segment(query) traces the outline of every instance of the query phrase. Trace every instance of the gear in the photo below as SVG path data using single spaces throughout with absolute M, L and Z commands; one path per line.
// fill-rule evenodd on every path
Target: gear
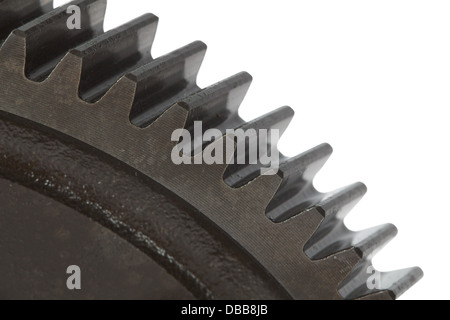
M 366 187 L 360 183 L 324 195 L 313 188 L 312 180 L 331 154 L 332 148 L 326 144 L 293 158 L 281 157 L 278 175 L 260 175 L 259 165 L 175 165 L 169 159 L 176 142 L 170 142 L 173 131 L 182 128 L 192 130 L 194 121 L 202 121 L 209 128 L 217 128 L 224 133 L 223 139 L 232 139 L 225 133 L 227 129 L 244 128 L 285 130 L 293 115 L 291 108 L 283 108 L 247 124 L 238 115 L 238 109 L 251 82 L 251 75 L 242 73 L 202 90 L 196 85 L 196 78 L 207 47 L 201 42 L 193 43 L 155 60 L 150 54 L 158 19 L 150 13 L 109 32 L 102 32 L 107 0 L 79 0 L 53 10 L 51 0 L 1 0 L 0 5 L 0 169 L 1 176 L 59 201 L 96 221 L 156 261 L 198 298 L 290 299 L 396 299 L 423 276 L 419 268 L 380 274 L 377 288 L 371 290 L 367 284 L 372 257 L 396 234 L 395 226 L 387 225 L 360 232 L 353 232 L 344 227 L 343 218 L 366 192 Z M 68 5 L 77 5 L 81 11 L 81 29 L 68 30 Z

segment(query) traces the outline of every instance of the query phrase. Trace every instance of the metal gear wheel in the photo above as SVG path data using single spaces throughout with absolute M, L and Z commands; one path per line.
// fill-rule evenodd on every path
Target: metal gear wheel
M 380 274 L 380 287 L 371 290 L 366 284 L 372 257 L 397 233 L 394 226 L 386 225 L 359 232 L 348 231 L 343 222 L 345 216 L 366 192 L 366 187 L 360 183 L 324 195 L 313 188 L 312 180 L 333 151 L 326 143 L 295 158 L 282 157 L 278 175 L 260 175 L 258 165 L 174 165 L 170 159 L 171 150 L 176 144 L 170 138 L 173 131 L 180 128 L 192 129 L 194 120 L 224 131 L 236 128 L 276 128 L 284 132 L 294 113 L 287 106 L 248 124 L 238 116 L 238 109 L 251 82 L 250 74 L 242 73 L 204 89 L 197 87 L 196 78 L 207 47 L 200 41 L 155 59 L 150 54 L 158 19 L 150 13 L 109 32 L 102 31 L 107 0 L 78 0 L 54 10 L 51 0 L 0 0 L 0 255 L 1 298 L 108 298 L 127 297 L 172 298 L 233 299 L 395 299 L 423 276 L 419 268 Z M 74 295 L 65 290 L 63 267 L 70 261 L 79 262 L 89 276 L 81 293 Z M 68 30 L 67 24 L 69 4 L 81 9 L 82 29 Z

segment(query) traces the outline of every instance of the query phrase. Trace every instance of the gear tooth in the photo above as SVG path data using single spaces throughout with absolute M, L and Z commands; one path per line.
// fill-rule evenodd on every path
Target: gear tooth
M 283 179 L 288 179 L 294 176 L 300 175 L 306 180 L 312 180 L 324 165 L 331 155 L 333 151 L 332 147 L 328 144 L 322 144 L 296 157 L 291 158 L 284 162 L 280 166 L 280 174 Z
M 228 129 L 230 126 L 228 120 L 232 120 L 238 118 L 238 110 L 244 99 L 252 82 L 252 78 L 250 74 L 243 72 L 229 78 L 200 91 L 178 102 L 179 105 L 183 107 L 190 113 L 186 124 L 187 129 L 193 126 L 194 121 L 202 121 L 204 125 L 210 128 L 219 128 L 226 122 Z
M 35 19 L 15 30 L 13 34 L 24 38 L 26 42 L 26 52 L 25 73 L 28 78 L 35 81 L 44 81 L 51 72 L 69 50 L 89 40 L 103 32 L 103 24 L 106 7 L 106 0 L 77 0 L 69 3 Z M 72 5 L 78 6 L 81 11 L 81 29 L 76 29 L 70 30 L 67 25 L 68 19 L 72 15 L 66 11 Z M 46 51 L 41 49 L 46 47 Z
M 354 233 L 351 237 L 352 239 L 350 243 L 349 242 L 350 246 L 357 248 L 360 253 L 362 258 L 366 259 L 370 259 L 374 256 L 396 236 L 398 232 L 397 228 L 391 224 L 387 224 L 376 227 L 367 230 Z
M 145 127 L 150 124 L 175 103 L 200 90 L 196 83 L 197 76 L 206 52 L 206 46 L 203 42 L 197 41 L 166 55 L 156 59 L 145 65 L 140 67 L 125 76 L 136 83 L 137 87 L 136 94 L 130 116 L 130 121 L 135 125 L 141 127 Z
M 253 129 L 257 131 L 262 129 L 271 130 L 278 130 L 280 136 L 284 133 L 291 121 L 294 115 L 293 109 L 289 107 L 282 107 L 257 119 L 243 125 L 239 128 L 245 131 Z M 245 161 L 246 164 L 238 164 L 239 162 L 236 153 L 235 156 L 234 163 L 228 166 L 225 172 L 224 177 L 225 182 L 230 186 L 234 188 L 242 187 L 260 175 L 262 166 L 261 164 L 249 164 L 249 161 Z M 268 148 L 265 150 L 258 149 L 258 156 L 265 155 L 271 148 L 270 144 L 268 144 Z M 245 145 L 245 154 L 249 155 L 250 149 L 247 141 L 246 140 Z
M 70 53 L 82 59 L 82 65 L 81 78 L 78 90 L 81 98 L 86 101 L 92 103 L 97 101 L 125 74 L 140 66 L 144 65 L 152 60 L 150 51 L 155 37 L 158 22 L 158 18 L 150 13 L 106 33 L 102 34 L 70 51 Z
M 241 128 L 244 130 L 253 129 L 258 130 L 265 129 L 269 130 L 271 129 L 279 131 L 281 137 L 284 133 L 288 127 L 293 118 L 295 113 L 293 109 L 287 106 L 285 106 L 278 109 L 248 123 L 244 124 Z
M 278 222 L 288 219 L 316 205 L 324 196 L 317 192 L 313 186 L 312 182 L 314 177 L 327 161 L 333 151 L 330 145 L 323 144 L 296 157 L 285 160 L 281 162 L 278 174 L 282 179 L 281 185 L 268 207 L 265 214 L 273 221 Z
M 348 249 L 355 248 L 356 252 L 360 255 L 361 259 L 370 259 L 390 241 L 397 235 L 397 228 L 391 224 L 387 224 L 358 232 L 352 232 L 346 228 L 343 222 L 335 219 L 331 219 L 324 222 L 324 223 L 310 240 L 306 243 L 304 250 L 309 257 L 314 260 L 320 260 Z
M 30 21 L 52 10 L 53 6 L 53 0 L 4 0 L 0 2 L 0 45 L 9 35 L 13 30 Z
M 333 192 L 326 194 L 324 198 L 320 202 L 317 206 L 325 217 L 332 216 L 338 219 L 344 219 L 347 215 L 352 209 L 363 197 L 367 193 L 367 188 L 364 184 L 359 182 Z
M 177 102 L 178 106 L 182 107 L 189 113 L 184 127 L 191 132 L 191 136 L 195 137 L 194 124 L 201 121 L 203 133 L 212 128 L 220 131 L 224 136 L 227 129 L 235 128 L 245 123 L 238 115 L 238 110 L 244 99 L 252 82 L 252 78 L 250 74 L 242 72 L 220 82 L 199 91 Z M 192 142 L 191 153 L 198 154 L 208 146 L 211 142 L 195 141 L 195 138 Z
M 388 292 L 391 299 L 394 300 L 398 298 L 423 277 L 423 271 L 419 268 L 411 268 L 395 271 L 382 273 L 375 270 L 372 265 L 371 261 L 365 260 L 356 266 L 346 279 L 341 284 L 339 287 L 339 292 L 344 299 L 350 300 L 363 298 L 368 299 L 373 295 L 383 292 Z
M 391 272 L 383 273 L 381 276 L 381 291 L 387 290 L 393 293 L 395 299 L 397 299 L 419 281 L 423 278 L 424 274 L 421 268 L 415 267 Z

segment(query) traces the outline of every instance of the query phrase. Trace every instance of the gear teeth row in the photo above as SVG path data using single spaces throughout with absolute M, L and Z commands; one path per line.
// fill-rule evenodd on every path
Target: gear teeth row
M 79 86 L 79 95 L 83 100 L 93 103 L 101 99 L 106 92 L 124 75 L 132 71 L 138 67 L 146 64 L 152 62 L 151 49 L 156 33 L 158 22 L 158 18 L 151 14 L 147 14 L 120 27 L 103 34 L 85 43 L 70 51 L 70 54 L 76 55 L 82 59 L 82 69 L 81 78 Z
M 258 147 L 257 153 L 258 155 L 258 164 L 250 164 L 249 158 L 250 150 L 249 139 L 246 138 L 245 145 L 241 146 L 237 145 L 236 148 L 245 148 L 245 152 L 237 152 L 234 157 L 234 163 L 228 166 L 225 172 L 224 177 L 225 182 L 230 186 L 234 188 L 239 188 L 247 184 L 259 176 L 263 167 L 260 160 L 260 156 L 266 156 L 272 147 L 268 141 L 268 147 L 260 149 L 259 145 L 260 141 L 256 135 L 254 138 Z M 283 135 L 294 116 L 294 112 L 292 108 L 285 106 L 267 114 L 257 119 L 239 126 L 239 129 L 249 132 L 248 130 L 254 130 L 257 132 L 262 129 L 269 130 L 278 130 L 280 137 Z M 239 154 L 247 155 L 245 159 L 237 158 Z
M 133 124 L 140 127 L 145 127 L 149 125 L 174 104 L 181 99 L 194 93 L 200 90 L 196 83 L 198 73 L 204 58 L 207 48 L 204 43 L 197 41 L 166 55 L 154 60 L 151 62 L 126 75 L 126 77 L 136 83 L 137 87 L 135 98 L 131 112 L 130 119 Z
M 423 271 L 419 268 L 414 268 L 384 273 L 378 273 L 372 266 L 372 258 L 397 235 L 397 228 L 391 224 L 386 224 L 366 230 L 357 232 L 350 231 L 344 224 L 344 219 L 365 194 L 367 190 L 364 184 L 357 183 L 328 195 L 318 206 L 325 218 L 321 225 L 304 247 L 304 251 L 312 260 L 317 261 L 333 256 L 350 248 L 354 248 L 361 260 L 339 287 L 340 295 L 346 299 L 358 299 L 384 291 L 391 293 L 394 300 L 423 277 Z M 380 283 L 375 283 L 372 290 L 367 282 L 371 280 L 369 272 L 370 270 L 380 277 L 372 279 Z
M 0 45 L 9 35 L 13 30 L 28 22 L 33 20 L 46 13 L 51 11 L 53 8 L 53 0 L 0 0 L 0 14 L 1 18 L 0 23 Z
M 55 67 L 67 53 L 71 49 L 103 33 L 103 25 L 106 8 L 106 0 L 81 0 L 74 1 L 37 18 L 15 30 L 14 34 L 24 38 L 26 42 L 26 55 L 25 74 L 30 80 L 37 81 L 42 81 L 46 79 Z M 68 16 L 67 10 L 70 5 L 75 5 L 79 7 L 81 11 L 81 29 L 68 30 L 67 25 Z M 41 49 L 46 47 L 46 51 Z
M 253 80 L 249 73 L 241 73 L 204 89 L 197 87 L 197 76 L 206 52 L 206 45 L 201 42 L 195 42 L 154 60 L 151 51 L 159 19 L 150 13 L 107 33 L 103 33 L 103 23 L 106 7 L 106 0 L 78 0 L 53 10 L 51 0 L 0 0 L 0 46 L 11 32 L 26 42 L 25 74 L 31 81 L 45 81 L 59 63 L 51 77 L 57 79 L 78 71 L 76 67 L 68 68 L 74 60 L 80 64 L 79 78 L 74 83 L 70 82 L 67 86 L 75 85 L 79 99 L 88 103 L 97 103 L 104 99 L 104 104 L 113 107 L 118 94 L 133 92 L 130 96 L 132 101 L 127 112 L 130 122 L 139 128 L 146 128 L 176 104 L 187 112 L 185 127 L 192 132 L 195 121 L 202 121 L 204 130 L 215 128 L 225 134 L 227 129 L 278 129 L 282 135 L 294 116 L 292 108 L 284 107 L 248 123 L 244 122 L 237 113 Z M 421 278 L 422 271 L 416 268 L 381 274 L 381 287 L 371 291 L 367 287 L 367 268 L 371 266 L 371 259 L 397 232 L 394 226 L 386 225 L 359 232 L 352 232 L 345 227 L 344 218 L 367 192 L 365 185 L 358 183 L 328 194 L 319 193 L 313 186 L 313 179 L 332 154 L 331 146 L 324 144 L 293 158 L 281 156 L 278 175 L 281 181 L 266 209 L 266 216 L 274 222 L 280 223 L 315 209 L 323 216 L 323 221 L 304 247 L 305 254 L 314 262 L 320 263 L 333 256 L 337 259 L 345 250 L 353 248 L 361 259 L 339 287 L 339 293 L 346 299 L 360 298 L 387 290 L 396 298 Z M 252 188 L 251 182 L 260 178 L 262 164 L 242 165 L 235 154 L 235 164 L 228 165 L 223 174 L 223 181 L 234 189 Z M 73 4 L 81 8 L 82 30 L 68 30 L 66 25 L 68 17 L 67 8 Z M 269 145 L 264 151 L 257 149 L 260 156 L 273 147 Z M 247 143 L 243 147 L 250 151 Z

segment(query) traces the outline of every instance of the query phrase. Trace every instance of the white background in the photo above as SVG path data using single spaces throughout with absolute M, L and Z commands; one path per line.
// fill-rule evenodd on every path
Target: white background
M 281 142 L 281 152 L 293 156 L 323 142 L 331 143 L 336 152 L 316 179 L 316 186 L 321 191 L 330 191 L 357 181 L 366 182 L 370 192 L 347 219 L 347 225 L 355 231 L 392 221 L 399 229 L 399 235 L 373 261 L 377 269 L 386 271 L 419 265 L 424 271 L 426 277 L 401 298 L 408 299 L 450 299 L 447 275 L 450 213 L 447 205 L 450 164 L 448 114 L 450 102 L 450 1 L 381 0 L 373 1 L 294 1 L 280 0 L 276 1 L 136 0 L 110 0 L 107 13 L 106 30 L 110 29 L 149 11 L 160 17 L 159 29 L 153 51 L 155 58 L 195 40 L 202 40 L 210 47 L 199 77 L 199 85 L 204 87 L 243 70 L 250 72 L 255 79 L 240 114 L 247 121 L 284 105 L 290 105 L 296 112 L 296 117 Z M 58 6 L 68 1 L 55 1 Z

